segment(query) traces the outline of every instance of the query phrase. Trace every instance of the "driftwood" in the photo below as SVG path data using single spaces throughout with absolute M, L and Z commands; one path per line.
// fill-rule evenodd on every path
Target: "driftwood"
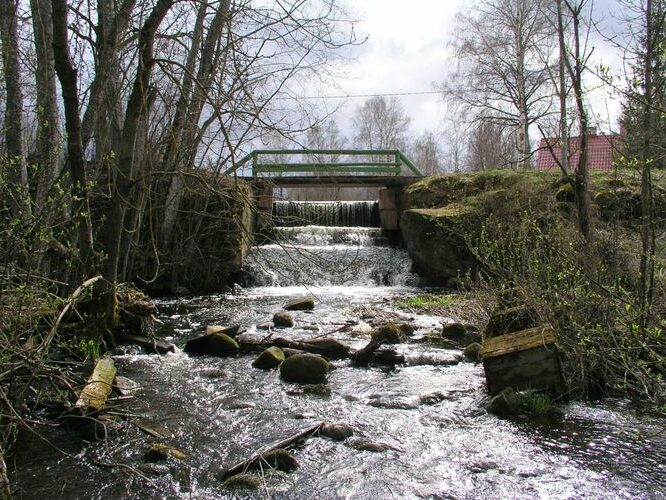
M 318 435 L 325 423 L 320 423 L 301 431 L 289 437 L 254 455 L 251 458 L 238 463 L 225 471 L 221 477 L 221 481 L 234 475 L 248 471 L 259 467 L 266 456 L 271 453 L 279 449 L 285 449 L 294 446 L 307 439 Z
M 317 354 L 329 359 L 340 359 L 348 357 L 350 352 L 350 348 L 335 340 L 331 339 L 314 339 L 311 341 L 292 341 L 282 338 L 275 338 L 271 344 L 283 348 L 295 349 L 305 351 L 313 354 Z
M 87 410 L 99 411 L 104 408 L 113 386 L 113 382 L 116 372 L 116 368 L 113 360 L 109 357 L 102 357 L 96 364 L 93 371 L 86 384 L 82 390 L 75 406 Z
M 116 339 L 118 343 L 124 343 L 137 345 L 145 349 L 148 353 L 163 354 L 175 352 L 175 346 L 172 344 L 167 342 L 152 338 L 122 333 L 117 335 Z
M 353 353 L 351 357 L 353 366 L 360 367 L 367 367 L 372 357 L 374 352 L 382 346 L 382 342 L 377 340 L 371 340 L 365 347 Z

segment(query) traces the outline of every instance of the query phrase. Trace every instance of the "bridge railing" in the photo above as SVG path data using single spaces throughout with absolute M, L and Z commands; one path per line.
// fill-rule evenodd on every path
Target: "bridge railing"
M 415 176 L 424 176 L 417 166 L 412 162 L 399 150 L 364 150 L 344 149 L 340 150 L 326 149 L 315 149 L 281 150 L 263 149 L 253 151 L 241 159 L 233 166 L 225 171 L 225 174 L 231 174 L 248 165 L 252 166 L 252 176 L 266 176 L 266 174 L 337 174 L 366 174 L 399 175 L 403 166 L 410 170 Z M 362 157 L 357 160 L 323 162 L 315 158 L 315 161 L 296 162 L 290 161 L 275 161 L 281 157 L 293 156 L 349 156 Z M 265 161 L 261 159 L 268 156 L 272 157 Z

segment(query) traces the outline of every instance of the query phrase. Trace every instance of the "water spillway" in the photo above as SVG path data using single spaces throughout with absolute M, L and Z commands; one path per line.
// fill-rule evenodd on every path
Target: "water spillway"
M 249 283 L 255 286 L 313 286 L 318 287 L 341 286 L 402 286 L 415 285 L 419 280 L 411 271 L 411 262 L 405 250 L 388 246 L 387 241 L 378 225 L 377 202 L 275 202 L 274 207 L 274 228 L 272 241 L 254 248 L 246 258 L 245 267 Z
M 274 223 L 278 226 L 306 226 L 311 225 L 347 227 L 380 227 L 378 201 L 339 201 L 315 202 L 275 201 L 273 205 L 273 215 Z

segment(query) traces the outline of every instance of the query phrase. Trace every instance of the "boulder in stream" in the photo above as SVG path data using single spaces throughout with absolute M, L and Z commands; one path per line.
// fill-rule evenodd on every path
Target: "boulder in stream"
M 292 317 L 289 313 L 285 312 L 276 312 L 273 317 L 273 324 L 277 327 L 294 327 L 294 321 Z
M 289 452 L 281 448 L 277 449 L 271 450 L 262 455 L 262 461 L 266 463 L 273 468 L 285 472 L 294 472 L 299 466 L 297 461 Z
M 239 345 L 234 339 L 223 333 L 215 333 L 208 335 L 202 336 L 191 340 L 187 342 L 184 348 L 185 352 L 192 355 L 229 356 L 237 354 L 239 350 Z
M 313 310 L 315 304 L 313 298 L 309 297 L 302 297 L 289 301 L 284 307 L 284 309 L 289 311 L 300 310 Z
M 250 474 L 245 473 L 241 473 L 232 476 L 226 479 L 223 484 L 224 487 L 234 489 L 244 489 L 255 490 L 261 487 L 262 483 L 262 479 L 258 476 Z
M 231 337 L 235 337 L 239 333 L 241 328 L 240 325 L 227 326 L 215 325 L 210 325 L 206 327 L 206 334 L 222 333 Z
M 285 355 L 283 351 L 278 347 L 272 346 L 263 351 L 254 361 L 252 364 L 253 367 L 264 370 L 269 370 L 278 367 L 285 359 Z
M 188 457 L 184 452 L 170 445 L 162 443 L 155 443 L 148 449 L 144 455 L 144 460 L 149 463 L 160 462 L 167 461 L 170 457 L 177 460 L 184 460 Z
M 402 341 L 401 331 L 395 323 L 390 322 L 378 327 L 373 330 L 371 336 L 371 340 L 375 341 L 379 343 L 398 343 Z
M 287 358 L 280 366 L 280 375 L 282 379 L 288 382 L 293 382 L 310 384 L 325 383 L 329 369 L 329 364 L 323 357 L 311 354 L 297 354 Z
M 320 435 L 326 437 L 335 441 L 343 441 L 350 437 L 354 435 L 354 429 L 350 425 L 342 423 L 334 423 L 332 424 L 325 424 L 321 427 L 320 431 Z
M 466 346 L 463 352 L 464 358 L 470 361 L 476 362 L 480 361 L 481 357 L 480 353 L 481 351 L 481 346 L 477 341 Z

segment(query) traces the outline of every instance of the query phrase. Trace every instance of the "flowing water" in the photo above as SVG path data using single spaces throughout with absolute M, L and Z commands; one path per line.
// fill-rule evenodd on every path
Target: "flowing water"
M 136 348 L 117 350 L 115 357 L 120 373 L 141 385 L 134 399 L 125 404 L 131 411 L 166 428 L 173 437 L 156 439 L 129 425 L 110 435 L 106 441 L 75 445 L 68 428 L 50 431 L 48 438 L 71 455 L 66 457 L 35 438 L 30 454 L 17 454 L 18 497 L 29 498 L 372 498 L 662 498 L 666 496 L 666 422 L 640 413 L 622 401 L 567 405 L 563 418 L 553 422 L 499 419 L 482 409 L 486 395 L 481 365 L 459 362 L 460 352 L 422 344 L 398 345 L 407 362 L 393 369 L 350 367 L 347 361 L 335 361 L 326 393 L 312 394 L 299 385 L 282 382 L 276 370 L 267 372 L 251 368 L 252 354 L 229 358 L 191 357 L 181 352 L 164 356 L 146 355 Z M 369 226 L 367 215 L 352 215 L 359 227 L 306 226 L 278 228 L 274 243 L 255 248 L 247 266 L 251 285 L 225 294 L 161 302 L 162 337 L 181 345 L 210 324 L 242 324 L 249 330 L 243 335 L 260 340 L 269 333 L 254 326 L 267 321 L 291 298 L 306 295 L 315 296 L 315 311 L 294 311 L 295 327 L 273 334 L 294 339 L 328 335 L 358 349 L 368 341 L 344 328 L 375 311 L 391 318 L 393 298 L 421 293 L 405 252 L 387 246 L 378 228 Z M 342 443 L 314 437 L 292 451 L 301 466 L 292 474 L 264 470 L 262 488 L 256 492 L 226 490 L 219 479 L 221 471 L 280 440 L 319 422 L 343 422 L 355 427 L 355 436 Z M 154 442 L 166 442 L 188 453 L 186 461 L 144 466 L 144 452 Z M 413 315 L 405 318 L 417 327 L 416 337 L 440 328 L 447 318 Z M 376 451 L 367 451 L 369 441 Z

